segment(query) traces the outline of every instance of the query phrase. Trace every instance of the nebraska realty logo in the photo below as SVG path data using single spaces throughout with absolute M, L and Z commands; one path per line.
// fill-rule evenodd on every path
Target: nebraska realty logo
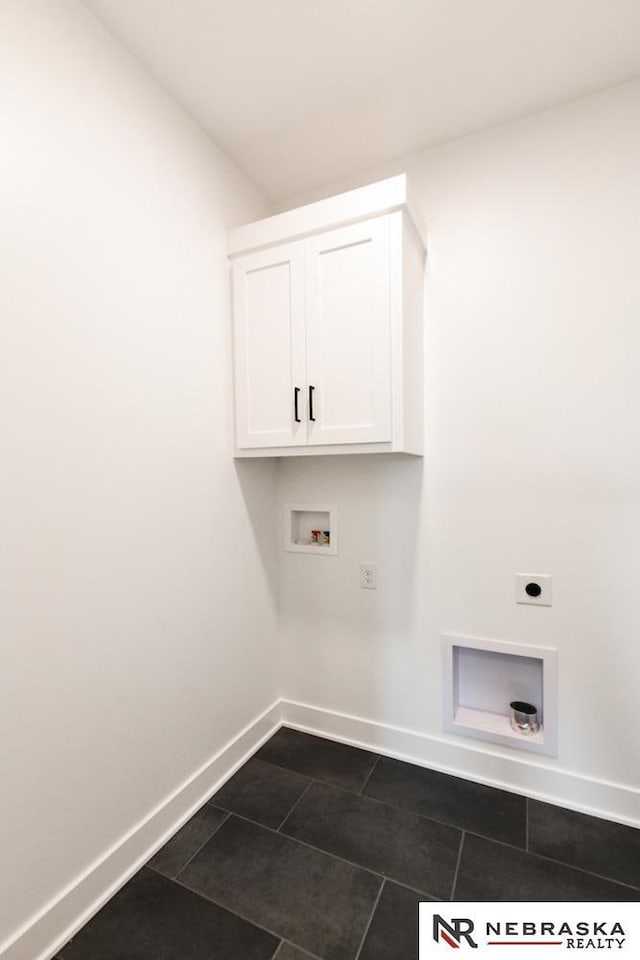
M 459 948 L 462 938 L 473 948 L 477 948 L 477 944 L 471 936 L 475 925 L 473 921 L 468 918 L 453 918 L 449 923 L 438 914 L 434 914 L 433 919 L 433 938 L 437 942 L 441 939 L 451 947 L 455 948 Z
M 528 960 L 553 955 L 553 949 L 588 952 L 614 951 L 614 956 L 640 960 L 640 913 L 633 903 L 609 903 L 589 904 L 572 903 L 419 903 L 419 960 L 449 956 L 451 950 L 474 950 L 474 959 L 487 950 L 502 960 L 522 957 L 522 946 L 528 947 L 526 954 Z

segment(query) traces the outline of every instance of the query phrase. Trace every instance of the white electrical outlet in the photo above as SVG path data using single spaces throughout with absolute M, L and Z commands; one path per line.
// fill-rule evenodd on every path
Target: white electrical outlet
M 377 565 L 364 563 L 360 565 L 359 572 L 360 570 L 359 581 L 360 587 L 364 589 L 377 589 Z
M 516 603 L 552 606 L 551 593 L 551 575 L 545 575 L 523 574 L 517 573 L 515 576 L 515 597 Z

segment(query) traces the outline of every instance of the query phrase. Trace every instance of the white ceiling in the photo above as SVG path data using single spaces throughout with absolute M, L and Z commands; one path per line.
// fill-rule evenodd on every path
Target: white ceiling
M 280 200 L 342 178 L 422 146 L 434 144 L 587 94 L 640 74 L 640 0 L 84 0 L 91 9 L 270 198 Z

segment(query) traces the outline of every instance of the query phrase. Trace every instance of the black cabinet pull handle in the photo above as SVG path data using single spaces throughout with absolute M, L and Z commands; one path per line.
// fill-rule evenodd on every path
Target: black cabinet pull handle
M 313 410 L 313 395 L 315 388 L 312 384 L 309 387 L 309 420 L 315 423 L 315 418 Z
M 298 399 L 300 391 L 300 388 L 294 387 L 294 421 L 298 423 L 302 421 L 300 421 L 298 405 Z

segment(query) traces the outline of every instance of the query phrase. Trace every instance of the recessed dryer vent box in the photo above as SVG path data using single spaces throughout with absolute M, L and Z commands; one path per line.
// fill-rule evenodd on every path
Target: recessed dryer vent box
M 337 506 L 322 504 L 285 504 L 284 515 L 284 549 L 289 552 L 310 553 L 317 555 L 338 555 L 338 535 Z
M 446 635 L 443 639 L 444 665 L 444 726 L 447 731 L 542 754 L 555 755 L 557 735 L 557 677 L 556 654 L 555 649 L 502 641 Z M 510 706 L 511 701 L 524 701 L 536 706 L 541 724 L 536 734 L 525 734 L 512 730 L 510 723 Z

